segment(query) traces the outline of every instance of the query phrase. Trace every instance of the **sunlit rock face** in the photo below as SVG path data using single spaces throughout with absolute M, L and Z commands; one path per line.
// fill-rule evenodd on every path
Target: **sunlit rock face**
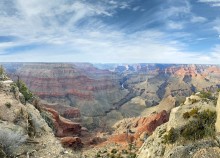
M 217 114 L 216 128 L 216 132 L 219 133 L 220 133 L 220 95 L 219 93 L 219 98 L 218 99 L 216 108 Z

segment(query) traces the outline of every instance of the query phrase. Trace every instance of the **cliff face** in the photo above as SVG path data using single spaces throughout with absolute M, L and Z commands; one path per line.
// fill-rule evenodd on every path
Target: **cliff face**
M 30 89 L 30 90 L 41 98 L 51 103 L 55 103 L 66 108 L 66 112 L 61 111 L 61 114 L 68 115 L 68 106 L 79 108 L 82 115 L 89 116 L 104 115 L 106 111 L 113 107 L 114 102 L 116 102 L 124 97 L 128 92 L 120 90 L 119 78 L 116 74 L 111 72 L 107 70 L 100 70 L 96 68 L 89 64 L 29 64 L 24 64 L 17 69 L 16 74 L 11 76 L 16 80 L 16 75 L 18 75 L 20 76 L 20 79 L 24 81 Z M 58 109 L 56 105 L 55 109 L 59 111 L 63 108 Z
M 101 120 L 107 121 L 109 125 L 113 125 L 116 122 L 124 117 L 132 117 L 136 116 L 150 114 L 149 111 L 154 112 L 154 111 L 159 112 L 163 110 L 168 110 L 184 101 L 186 96 L 188 96 L 195 92 L 203 90 L 209 90 L 214 91 L 219 87 L 220 83 L 219 79 L 220 75 L 220 67 L 212 65 L 195 65 L 153 64 L 123 64 L 119 65 L 115 64 L 94 65 L 85 63 L 52 64 L 38 63 L 33 64 L 29 63 L 18 63 L 5 65 L 7 69 L 15 81 L 17 79 L 16 75 L 19 75 L 21 80 L 24 80 L 30 89 L 42 99 L 48 102 L 43 103 L 47 107 L 55 109 L 64 117 L 74 120 L 81 117 L 84 123 L 90 127 L 94 125 L 99 125 Z M 161 109 L 151 107 L 158 105 Z M 168 106 L 162 106 L 166 104 Z
M 25 157 L 69 157 L 74 155 L 62 154 L 65 151 L 59 142 L 55 137 L 51 129 L 42 117 L 37 109 L 31 104 L 27 103 L 26 105 L 22 104 L 21 100 L 22 94 L 19 93 L 18 88 L 12 89 L 12 80 L 7 80 L 5 81 L 0 81 L 0 132 L 0 157 L 3 158 L 7 156 L 20 158 Z

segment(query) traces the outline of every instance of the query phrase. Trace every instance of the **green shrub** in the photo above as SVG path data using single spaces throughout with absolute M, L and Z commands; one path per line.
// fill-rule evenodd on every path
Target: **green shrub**
M 23 95 L 25 99 L 25 102 L 30 101 L 31 101 L 32 97 L 33 99 L 33 94 L 31 92 L 27 87 L 25 83 L 22 81 L 18 80 L 16 84 L 18 85 L 16 86 L 20 89 L 19 90 Z
M 198 117 L 199 111 L 198 113 L 199 109 L 200 108 L 193 108 L 191 111 L 183 113 L 183 118 L 185 119 L 189 119 L 190 117 L 194 117 L 194 118 Z
M 3 75 L 4 71 L 3 67 L 2 66 L 1 64 L 0 69 L 0 75 Z
M 112 149 L 111 153 L 116 154 L 118 152 L 117 149 Z
M 211 99 L 212 101 L 213 97 L 211 92 L 209 92 L 201 91 L 199 95 L 201 98 L 207 99 Z
M 197 115 L 197 119 L 189 122 L 181 132 L 181 136 L 188 140 L 195 140 L 200 139 L 207 136 L 214 136 L 215 132 L 216 113 L 215 111 L 205 110 L 203 111 L 198 113 Z
M 184 114 L 183 112 L 183 118 L 186 119 L 190 118 L 190 116 L 189 112 L 185 112 Z
M 12 106 L 11 103 L 7 102 L 5 104 L 6 107 L 10 108 Z
M 163 142 L 167 144 L 167 143 L 171 143 L 171 144 L 175 142 L 178 138 L 178 134 L 173 127 L 168 131 L 168 134 L 165 134 L 163 138 Z
M 53 121 L 49 114 L 46 112 L 43 111 L 40 113 L 42 117 L 48 125 L 53 131 L 55 134 L 56 130 L 56 129 Z
M 200 108 L 195 107 L 197 108 L 193 108 L 189 113 L 190 117 L 197 117 L 199 109 Z
M 199 101 L 196 99 L 191 99 L 192 104 L 193 104 Z

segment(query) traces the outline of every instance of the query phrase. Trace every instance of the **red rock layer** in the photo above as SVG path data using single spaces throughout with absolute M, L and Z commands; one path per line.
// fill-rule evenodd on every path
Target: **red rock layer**
M 80 110 L 78 108 L 72 107 L 68 107 L 57 104 L 55 105 L 42 104 L 43 106 L 47 108 L 54 109 L 54 110 L 59 112 L 60 115 L 66 118 L 70 118 L 68 119 L 75 118 L 79 118 L 81 117 Z
M 20 77 L 20 79 L 24 81 L 30 89 L 33 92 L 41 98 L 46 97 L 65 97 L 71 95 L 79 99 L 84 100 L 94 100 L 94 92 L 105 90 L 110 90 L 118 86 L 118 82 L 116 79 L 116 75 L 111 72 L 107 70 L 100 70 L 96 68 L 91 65 L 87 65 L 79 67 L 73 64 L 38 64 L 28 65 L 28 64 L 23 66 L 16 72 Z M 16 79 L 15 75 L 13 78 Z
M 54 118 L 53 122 L 55 127 L 55 136 L 60 137 L 73 136 L 77 136 L 81 134 L 81 125 L 79 123 L 75 123 L 60 116 L 57 111 L 54 110 L 49 108 L 43 108 L 47 111 L 52 114 L 53 120 Z
M 136 141 L 139 147 L 142 143 L 141 136 L 144 132 L 145 133 L 149 135 L 152 134 L 152 133 L 157 127 L 166 122 L 169 120 L 169 115 L 165 110 L 161 112 L 157 114 L 152 114 L 152 115 L 148 117 L 136 118 L 134 118 L 133 122 L 132 120 L 129 126 L 131 127 L 129 132 L 127 134 L 127 129 L 124 129 L 125 132 L 121 134 L 116 134 L 110 137 L 108 141 L 109 142 L 115 142 L 123 144 L 127 144 L 127 142 L 132 142 Z

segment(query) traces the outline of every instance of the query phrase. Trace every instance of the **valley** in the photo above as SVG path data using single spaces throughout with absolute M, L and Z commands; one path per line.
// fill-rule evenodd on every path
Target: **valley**
M 2 63 L 9 77 L 16 82 L 18 79 L 24 81 L 33 94 L 39 97 L 39 104 L 43 110 L 43 116 L 48 117 L 54 121 L 55 135 L 67 147 L 79 146 L 83 145 L 83 153 L 93 158 L 98 151 L 102 150 L 118 148 L 126 149 L 130 142 L 135 142 L 136 147 L 140 148 L 147 137 L 151 135 L 157 127 L 169 121 L 169 117 L 171 110 L 184 104 L 186 98 L 200 91 L 210 92 L 215 94 L 220 87 L 220 67 L 217 65 L 187 65 L 165 64 L 101 64 L 79 63 Z

